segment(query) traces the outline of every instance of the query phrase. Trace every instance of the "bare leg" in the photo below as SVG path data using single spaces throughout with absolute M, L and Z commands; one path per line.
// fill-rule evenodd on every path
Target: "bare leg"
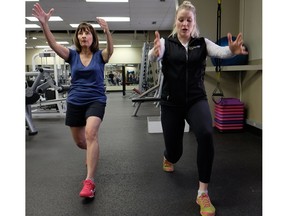
M 204 183 L 199 181 L 199 189 L 197 190 L 202 191 L 208 191 L 208 183 Z
M 93 116 L 90 117 L 88 117 L 86 122 L 86 126 L 82 127 L 71 127 L 71 130 L 73 138 L 78 147 L 82 149 L 86 149 L 87 174 L 87 178 L 92 179 L 93 181 L 99 157 L 99 152 L 98 133 L 101 122 L 101 119 L 97 117 Z
M 70 128 L 72 135 L 73 138 L 77 146 L 82 149 L 87 149 L 86 139 L 85 134 L 85 126 L 81 127 L 70 127 Z
M 87 148 L 87 179 L 94 179 L 94 177 L 96 170 L 99 158 L 99 152 L 98 133 L 101 122 L 101 119 L 97 117 L 93 116 L 89 117 L 88 117 L 86 126 L 85 131 L 86 140 Z

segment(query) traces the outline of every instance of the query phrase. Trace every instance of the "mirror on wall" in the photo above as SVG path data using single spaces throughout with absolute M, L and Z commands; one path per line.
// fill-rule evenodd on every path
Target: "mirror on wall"
M 122 91 L 124 78 L 125 80 L 125 86 L 126 90 L 132 90 L 133 88 L 137 88 L 139 84 L 140 64 L 106 64 L 105 67 L 104 76 L 105 74 L 105 79 L 106 91 Z

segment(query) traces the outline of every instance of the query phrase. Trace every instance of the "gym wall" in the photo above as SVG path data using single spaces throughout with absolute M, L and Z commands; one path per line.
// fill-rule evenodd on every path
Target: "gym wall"
M 221 28 L 222 36 L 225 36 L 229 32 L 236 36 L 239 32 L 243 32 L 244 40 L 249 49 L 249 64 L 257 64 L 262 65 L 262 0 L 222 0 L 222 19 Z M 260 71 L 253 71 L 241 72 L 241 78 L 242 90 L 240 93 L 239 76 L 239 72 L 221 72 L 221 88 L 223 89 L 225 97 L 234 97 L 239 98 L 240 96 L 247 109 L 247 122 L 252 125 L 262 129 L 262 70 Z M 191 2 L 195 5 L 197 12 L 197 20 L 200 30 L 201 36 L 206 37 L 213 41 L 216 41 L 216 35 L 217 31 L 216 27 L 217 21 L 217 0 L 196 0 Z M 110 61 L 110 63 L 120 64 L 141 63 L 142 48 L 115 48 L 114 53 Z M 211 98 L 213 90 L 215 89 L 217 80 L 216 77 L 216 72 L 206 72 L 206 79 L 205 83 L 212 114 L 214 115 L 214 103 Z M 30 68 L 32 63 L 31 60 L 33 55 L 41 51 L 38 49 L 26 49 L 26 64 L 25 69 Z M 147 33 L 147 41 L 154 41 L 154 31 L 152 31 Z M 207 58 L 207 66 L 212 66 L 210 58 Z M 63 60 L 57 58 L 57 64 L 63 64 Z M 164 32 L 160 32 L 160 35 L 167 35 L 168 30 Z M 183 2 L 179 0 L 179 4 Z

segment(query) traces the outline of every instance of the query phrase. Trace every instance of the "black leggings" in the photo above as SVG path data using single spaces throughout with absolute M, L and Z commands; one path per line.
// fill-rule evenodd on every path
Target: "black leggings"
M 196 137 L 198 143 L 197 154 L 197 164 L 199 177 L 199 181 L 205 183 L 209 183 L 211 174 L 214 155 L 213 136 L 212 118 L 207 100 L 201 100 L 189 107 L 181 107 L 161 106 L 161 121 L 162 125 L 165 144 L 165 148 L 164 155 L 167 160 L 172 163 L 176 163 L 181 157 L 183 152 L 183 139 L 185 123 L 185 119 L 194 133 Z

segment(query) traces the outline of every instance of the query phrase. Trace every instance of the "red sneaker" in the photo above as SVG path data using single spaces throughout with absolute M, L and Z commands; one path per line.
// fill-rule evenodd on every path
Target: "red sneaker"
M 81 196 L 79 197 L 93 198 L 95 194 L 95 183 L 92 181 L 88 179 L 86 180 L 84 180 L 83 183 L 83 187 L 79 195 Z

